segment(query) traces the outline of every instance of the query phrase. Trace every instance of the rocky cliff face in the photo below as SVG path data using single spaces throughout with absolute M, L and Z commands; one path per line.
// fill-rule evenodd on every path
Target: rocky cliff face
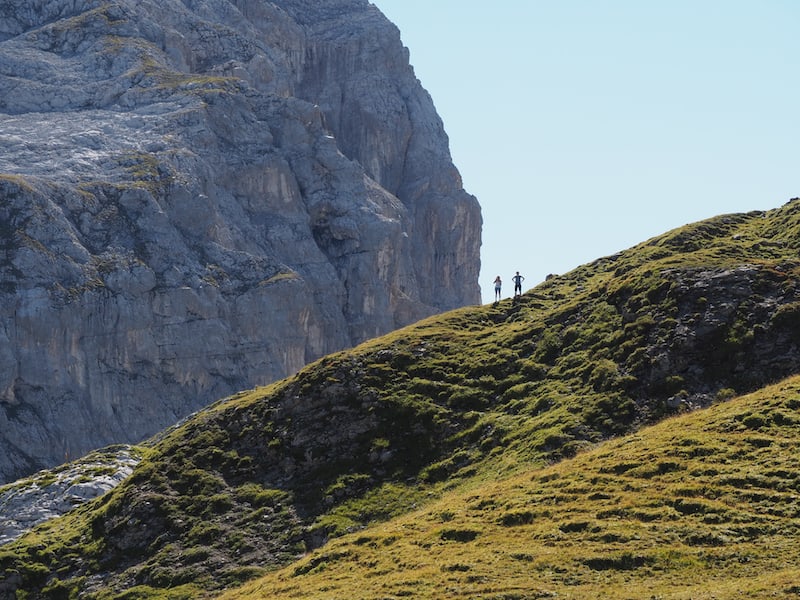
M 478 277 L 481 218 L 476 199 L 465 192 L 449 156 L 448 141 L 431 100 L 414 76 L 396 28 L 367 0 L 115 0 L 11 0 L 0 5 L 0 428 L 0 481 L 6 481 L 109 443 L 138 441 L 223 395 L 288 375 L 309 361 L 436 312 L 479 301 Z

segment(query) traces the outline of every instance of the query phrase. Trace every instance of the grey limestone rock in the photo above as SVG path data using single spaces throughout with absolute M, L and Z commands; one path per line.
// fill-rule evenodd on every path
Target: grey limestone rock
M 115 487 L 131 473 L 140 460 L 135 448 L 124 446 L 115 446 L 91 453 L 77 461 L 60 466 L 52 470 L 45 470 L 7 485 L 0 487 L 0 545 L 13 541 L 35 526 L 63 514 L 84 503 L 102 495 Z
M 448 139 L 430 98 L 415 77 L 397 29 L 368 0 L 10 0 L 0 5 L 0 481 L 8 481 L 109 444 L 137 442 L 219 397 L 292 374 L 311 360 L 443 310 L 480 302 L 478 281 L 481 216 L 476 199 L 465 192 L 449 154 Z

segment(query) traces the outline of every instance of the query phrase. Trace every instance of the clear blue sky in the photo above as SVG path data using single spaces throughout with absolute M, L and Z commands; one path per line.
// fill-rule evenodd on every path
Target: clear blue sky
M 800 0 L 495 0 L 371 0 L 399 28 L 418 78 L 430 93 L 449 136 L 452 156 L 468 191 L 478 198 L 484 214 L 481 283 L 484 303 L 492 300 L 494 276 L 502 275 L 505 297 L 512 292 L 511 277 L 517 269 L 525 276 L 524 290 L 535 286 L 550 273 L 563 273 L 581 264 L 609 255 L 676 227 L 720 214 L 775 208 L 800 195 Z

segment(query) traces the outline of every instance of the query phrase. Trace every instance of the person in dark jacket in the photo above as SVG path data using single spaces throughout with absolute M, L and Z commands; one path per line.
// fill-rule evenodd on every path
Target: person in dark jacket
M 518 270 L 515 275 L 512 279 L 514 283 L 514 296 L 521 295 L 522 293 L 522 285 L 521 287 L 522 282 L 525 278 L 519 274 Z

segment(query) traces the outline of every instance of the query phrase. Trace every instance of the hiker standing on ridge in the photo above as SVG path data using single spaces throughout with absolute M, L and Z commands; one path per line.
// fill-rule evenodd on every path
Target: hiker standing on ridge
M 512 279 L 514 283 L 514 296 L 521 295 L 522 293 L 522 288 L 521 283 L 525 278 L 520 275 L 519 271 L 517 271 L 515 276 Z
M 495 296 L 495 301 L 497 301 L 501 299 L 501 290 L 502 282 L 500 277 L 499 275 L 495 278 L 494 282 Z

